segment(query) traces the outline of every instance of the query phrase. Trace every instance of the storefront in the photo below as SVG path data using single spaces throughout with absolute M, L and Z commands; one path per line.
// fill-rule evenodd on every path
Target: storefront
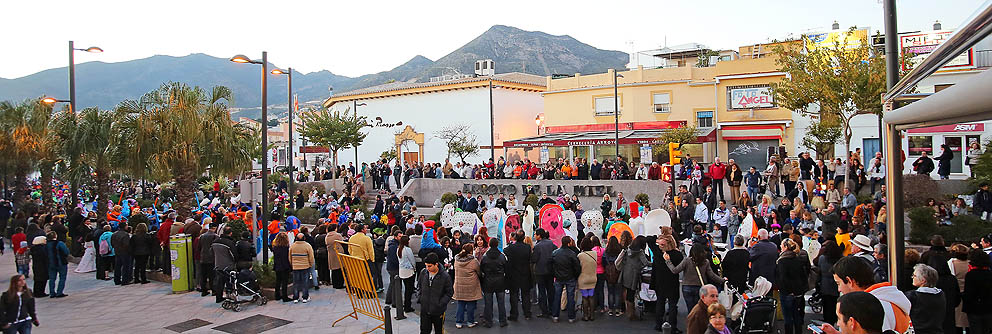
M 595 159 L 601 162 L 608 159 L 614 159 L 617 155 L 617 133 L 613 131 L 595 131 L 588 132 L 553 133 L 504 142 L 505 157 L 511 162 L 527 159 L 541 163 L 561 159 L 583 158 L 590 162 Z M 666 163 L 669 159 L 667 146 L 656 141 L 668 129 L 632 129 L 624 130 L 624 125 L 630 124 L 622 124 L 619 133 L 619 154 L 626 162 L 643 163 Z M 695 157 L 706 157 L 714 148 L 715 132 L 710 129 L 697 131 L 697 143 L 683 145 L 683 151 Z M 609 124 L 612 129 L 613 124 Z
M 912 129 L 908 130 L 904 139 L 904 146 L 907 152 L 907 157 L 904 167 L 904 173 L 912 173 L 912 163 L 925 152 L 932 158 L 938 156 L 941 152 L 940 148 L 942 144 L 948 144 L 953 154 L 951 162 L 951 175 L 957 174 L 962 176 L 970 175 L 970 170 L 965 164 L 965 157 L 968 151 L 968 146 L 973 142 L 978 142 L 983 145 L 992 138 L 992 134 L 986 132 L 986 122 L 967 123 Z
M 770 155 L 779 152 L 783 144 L 786 129 L 789 123 L 784 121 L 764 121 L 762 122 L 726 122 L 720 123 L 721 140 L 726 141 L 727 145 L 726 154 L 720 156 L 728 159 L 732 159 L 740 166 L 745 169 L 753 166 L 759 170 L 767 166 Z M 787 155 L 796 153 L 794 152 L 787 152 Z

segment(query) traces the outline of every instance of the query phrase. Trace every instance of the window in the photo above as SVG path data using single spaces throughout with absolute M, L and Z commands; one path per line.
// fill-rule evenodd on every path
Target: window
M 616 106 L 613 95 L 606 97 L 595 97 L 595 112 L 597 116 L 612 115 Z
M 653 101 L 654 109 L 656 113 L 666 113 L 670 112 L 670 105 L 671 101 L 669 93 L 653 93 Z
M 908 141 L 909 145 L 908 152 L 910 156 L 917 156 L 921 155 L 921 152 L 927 152 L 928 155 L 932 155 L 933 151 L 933 142 L 931 136 L 910 136 Z
M 713 127 L 713 111 L 701 111 L 697 113 L 697 127 L 702 128 L 706 128 Z

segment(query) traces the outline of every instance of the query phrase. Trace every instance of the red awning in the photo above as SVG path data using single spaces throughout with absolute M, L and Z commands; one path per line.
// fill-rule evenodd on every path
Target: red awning
M 784 125 L 778 124 L 763 124 L 759 125 L 728 125 L 721 127 L 721 132 L 723 140 L 763 140 L 780 139 L 783 137 Z
M 510 141 L 504 141 L 503 146 L 509 148 L 518 148 L 552 146 L 571 146 L 604 145 L 615 145 L 617 135 L 614 131 L 604 132 L 566 133 L 552 133 L 540 136 L 526 138 Z M 667 130 L 625 130 L 619 132 L 619 144 L 634 144 L 638 145 L 647 144 L 662 144 L 657 141 L 658 137 Z M 700 142 L 711 142 L 715 141 L 715 131 L 712 129 L 702 129 L 697 131 L 697 137 Z

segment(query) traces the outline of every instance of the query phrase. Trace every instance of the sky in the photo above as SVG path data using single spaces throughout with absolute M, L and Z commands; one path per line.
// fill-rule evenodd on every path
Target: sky
M 76 62 L 117 62 L 159 55 L 182 56 L 197 52 L 219 57 L 228 57 L 241 53 L 259 59 L 262 50 L 268 51 L 269 61 L 280 67 L 291 67 L 305 73 L 328 70 L 336 74 L 354 76 L 388 70 L 419 54 L 435 60 L 464 45 L 496 23 L 556 35 L 568 35 L 597 48 L 628 52 L 692 42 L 700 43 L 715 49 L 735 49 L 740 46 L 828 29 L 835 19 L 843 27 L 870 27 L 872 32 L 883 30 L 881 0 L 823 0 L 597 1 L 523 1 L 509 0 L 489 2 L 461 1 L 299 1 L 295 0 L 265 1 L 172 0 L 155 2 L 144 0 L 116 1 L 90 0 L 84 1 L 4 0 L 4 17 L 0 22 L 0 44 L 6 47 L 0 54 L 0 78 L 16 78 L 43 70 L 67 65 L 67 42 L 73 39 L 79 49 L 94 45 L 106 50 L 101 54 L 76 53 Z M 986 0 L 898 0 L 899 32 L 929 30 L 936 19 L 947 29 L 962 25 Z

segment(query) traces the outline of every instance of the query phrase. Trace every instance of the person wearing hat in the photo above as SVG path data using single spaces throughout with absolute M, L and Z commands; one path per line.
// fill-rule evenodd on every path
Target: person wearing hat
M 886 268 L 883 268 L 875 257 L 871 239 L 865 235 L 861 234 L 851 239 L 851 256 L 864 260 L 872 268 L 876 282 L 881 282 L 885 281 L 885 272 Z
M 34 287 L 33 292 L 37 298 L 49 296 L 45 292 L 45 287 L 49 277 L 47 249 L 46 250 L 47 238 L 44 236 L 37 236 L 32 239 L 30 251 L 31 255 L 34 278 Z

